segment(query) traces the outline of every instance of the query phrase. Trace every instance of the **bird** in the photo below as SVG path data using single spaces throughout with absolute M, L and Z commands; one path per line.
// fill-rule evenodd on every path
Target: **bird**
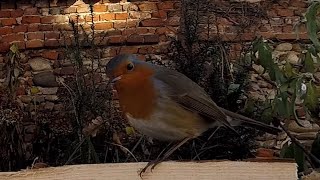
M 252 119 L 220 107 L 213 101 L 203 88 L 183 74 L 175 70 L 143 61 L 136 54 L 119 54 L 109 60 L 106 66 L 106 74 L 109 79 L 109 81 L 117 92 L 117 94 L 121 110 L 128 121 L 134 128 L 142 134 L 157 140 L 176 143 L 164 154 L 162 158 L 150 162 L 141 170 L 140 175 L 145 172 L 148 167 L 152 165 L 151 170 L 159 163 L 167 158 L 177 149 L 191 139 L 196 138 L 209 129 L 224 126 L 235 132 L 234 126 L 246 126 L 255 128 L 273 134 L 277 134 L 282 131 L 278 128 Z

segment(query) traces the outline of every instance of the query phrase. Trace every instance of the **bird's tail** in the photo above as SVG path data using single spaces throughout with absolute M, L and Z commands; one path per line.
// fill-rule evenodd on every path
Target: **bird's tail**
M 276 135 L 281 131 L 280 129 L 275 127 L 252 119 L 236 113 L 230 111 L 223 108 L 219 108 L 228 116 L 231 117 L 231 122 L 229 123 L 233 126 L 245 126 L 250 127 L 267 132 L 268 133 Z

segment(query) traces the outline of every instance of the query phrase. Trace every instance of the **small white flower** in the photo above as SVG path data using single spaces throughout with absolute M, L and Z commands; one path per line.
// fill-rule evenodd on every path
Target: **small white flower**
M 307 90 L 307 87 L 305 83 L 302 83 L 301 86 L 301 93 L 302 95 L 306 94 Z

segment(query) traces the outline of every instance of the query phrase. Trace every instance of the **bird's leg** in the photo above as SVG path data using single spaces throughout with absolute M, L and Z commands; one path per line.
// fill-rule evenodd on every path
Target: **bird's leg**
M 172 146 L 164 155 L 160 160 L 158 159 L 151 164 L 153 164 L 151 168 L 151 171 L 160 163 L 166 159 L 174 152 L 180 147 L 184 144 L 189 140 L 192 138 L 186 138 L 184 139 L 178 143 Z
M 160 157 L 165 151 L 172 143 L 171 141 L 159 154 L 156 159 L 157 160 L 153 160 L 149 162 L 148 163 L 140 172 L 140 174 L 139 172 L 141 178 L 142 174 L 143 173 L 147 170 L 147 168 L 159 160 Z
M 160 156 L 164 151 L 165 149 L 160 153 L 157 159 L 149 162 L 140 172 L 140 177 L 142 177 L 142 173 L 144 173 L 147 169 L 148 167 L 152 165 L 151 170 L 151 171 L 160 163 L 166 159 L 176 150 L 184 144 L 189 140 L 192 138 L 186 138 L 184 139 L 171 147 L 163 156 L 160 160 L 159 158 Z

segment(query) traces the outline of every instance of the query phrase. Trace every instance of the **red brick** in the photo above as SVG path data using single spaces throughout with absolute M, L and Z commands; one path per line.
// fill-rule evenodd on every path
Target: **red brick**
M 39 31 L 39 25 L 35 24 L 29 24 L 28 27 L 28 32 L 34 32 Z
M 40 22 L 43 24 L 51 24 L 55 22 L 55 20 L 54 16 L 44 16 L 43 18 L 42 16 Z
M 145 19 L 147 20 L 142 20 L 141 22 L 141 26 L 148 27 L 160 27 L 164 25 L 164 23 L 162 19 Z
M 17 45 L 19 49 L 25 49 L 26 47 L 26 45 L 24 41 L 18 41 L 10 44 L 16 44 Z
M 39 27 L 39 31 L 52 31 L 53 29 L 53 25 L 45 24 L 40 24 Z
M 156 32 L 156 28 L 149 28 L 148 31 L 148 33 L 155 34 Z
M 144 34 L 148 33 L 148 28 L 142 27 L 138 27 L 140 28 L 136 28 L 137 34 Z
M 27 32 L 28 26 L 24 25 L 16 25 L 18 26 L 14 26 L 13 31 L 14 33 L 21 32 Z
M 0 43 L 0 52 L 5 52 L 9 51 L 10 45 L 9 43 Z
M 88 22 L 92 22 L 92 15 L 86 15 L 85 17 L 85 21 Z M 93 22 L 99 21 L 99 15 L 93 15 Z
M 165 2 L 158 3 L 158 9 L 174 9 L 174 2 L 169 1 L 165 1 Z
M 3 18 L 5 19 L 0 19 L 0 24 L 3 26 L 9 26 L 17 24 L 16 19 L 14 18 Z
M 136 32 L 136 28 L 132 28 L 128 29 L 125 29 L 123 30 L 122 35 L 129 35 L 137 33 Z
M 109 13 L 107 14 L 101 14 L 100 17 L 100 21 L 105 21 L 114 20 L 115 18 L 115 14 L 113 13 Z
M 59 39 L 60 37 L 60 33 L 58 32 L 46 32 L 45 35 L 45 39 Z
M 127 28 L 133 27 L 137 27 L 139 22 L 139 20 L 129 20 L 128 18 L 127 23 Z
M 158 9 L 156 3 L 144 3 L 139 5 L 138 6 L 141 11 L 156 11 Z
M 112 36 L 108 37 L 108 43 L 111 44 L 120 44 L 124 43 L 126 38 L 123 36 Z
M 12 33 L 12 28 L 10 27 L 0 27 L 0 35 L 6 35 Z
M 35 39 L 37 40 L 30 40 L 26 42 L 26 48 L 37 48 L 44 47 L 44 41 L 42 40 Z
M 139 35 L 132 34 L 134 35 L 130 35 L 127 39 L 127 43 L 130 44 L 141 44 L 145 41 L 144 40 L 143 36 Z
M 260 157 L 271 158 L 274 156 L 274 151 L 272 149 L 260 148 L 258 149 L 257 149 L 256 153 L 256 157 Z
M 29 32 L 27 35 L 27 39 L 30 40 L 36 39 L 43 40 L 44 40 L 44 33 L 42 32 Z
M 115 19 L 118 20 L 126 20 L 128 18 L 128 14 L 126 13 L 116 13 L 115 15 Z
M 134 54 L 138 52 L 138 48 L 134 46 L 122 46 L 120 49 L 120 54 L 129 53 Z
M 31 7 L 33 8 L 26 8 L 24 11 L 24 15 L 37 15 L 38 13 L 38 9 L 35 7 Z
M 116 21 L 118 22 L 114 22 L 114 27 L 115 29 L 119 29 L 127 27 L 127 22 L 123 21 L 123 22 Z
M 268 16 L 271 17 L 277 17 L 278 16 L 276 10 L 272 9 L 272 10 L 267 11 Z
M 95 29 L 98 30 L 107 30 L 113 28 L 113 23 L 109 22 L 104 22 L 106 23 L 96 23 L 95 25 Z
M 293 10 L 289 9 L 277 9 L 277 13 L 279 16 L 286 17 L 290 17 L 294 15 L 294 14 Z
M 147 54 L 148 52 L 148 48 L 146 47 L 141 47 L 140 49 L 139 47 L 138 53 L 141 54 Z
M 24 24 L 39 23 L 40 23 L 40 16 L 23 16 L 22 19 L 22 23 Z
M 63 15 L 57 15 L 55 16 L 54 17 L 54 21 L 57 23 L 65 23 L 69 22 L 69 18 L 67 16 Z
M 287 25 L 283 27 L 282 31 L 286 33 L 294 32 L 293 26 L 291 25 Z
M 260 32 L 259 34 L 263 37 L 267 39 L 272 39 L 276 36 L 275 35 L 273 32 L 267 31 L 269 32 Z
M 152 18 L 157 18 L 166 19 L 167 17 L 167 11 L 163 10 L 158 10 L 160 11 L 152 12 L 152 15 L 151 13 Z
M 144 43 L 159 43 L 159 35 L 144 35 Z
M 53 39 L 47 39 L 49 40 L 45 40 L 45 47 L 56 47 L 60 46 L 59 40 Z
M 93 6 L 93 11 L 96 12 L 106 12 L 108 10 L 106 5 L 102 4 L 97 4 Z
M 159 35 L 166 34 L 172 33 L 172 29 L 171 31 L 168 27 L 161 27 L 156 29 L 156 34 L 161 34 Z
M 10 34 L 2 36 L 2 41 L 5 42 L 21 41 L 24 41 L 24 34 Z
M 172 18 L 168 18 L 166 21 L 166 25 L 173 26 L 179 26 L 180 24 L 180 17 L 170 17 Z
M 107 34 L 109 36 L 121 35 L 121 31 L 119 30 L 111 30 L 113 31 L 108 31 Z
M 10 11 L 1 10 L 0 13 L 0 18 L 8 18 L 12 15 L 10 15 Z
M 53 50 L 48 50 L 50 51 L 46 51 L 42 52 L 42 57 L 46 58 L 47 59 L 53 60 L 57 60 L 58 58 L 59 53 L 57 51 Z
M 300 7 L 304 8 L 308 6 L 307 2 L 305 1 L 306 2 L 299 0 L 290 0 L 290 5 L 296 7 Z
M 23 16 L 24 12 L 22 9 L 16 9 L 12 11 L 11 12 L 11 17 L 15 18 Z
M 76 22 L 81 23 L 85 22 L 85 20 L 82 16 L 72 15 L 70 16 L 69 17 L 69 21 L 72 21 Z
M 161 42 L 165 42 L 168 41 L 168 37 L 165 35 L 160 35 L 159 38 L 160 43 Z

